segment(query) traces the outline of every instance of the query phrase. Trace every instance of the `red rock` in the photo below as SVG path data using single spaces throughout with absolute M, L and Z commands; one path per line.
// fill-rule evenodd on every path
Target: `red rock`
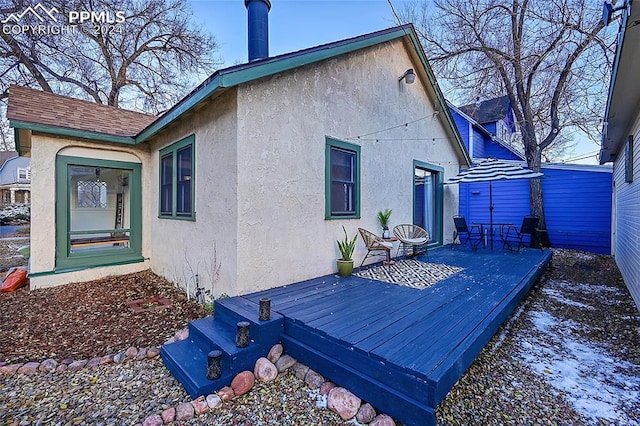
M 184 328 L 184 329 L 177 331 L 174 337 L 177 341 L 186 340 L 189 336 L 189 332 L 188 328 Z
M 52 359 L 47 359 L 41 363 L 39 367 L 39 371 L 46 372 L 48 372 L 55 371 L 58 365 L 57 361 L 56 361 Z
M 254 374 L 250 371 L 244 371 L 236 375 L 232 381 L 231 386 L 236 396 L 242 395 L 248 392 L 253 386 L 255 382 L 255 378 Z
M 370 426 L 395 426 L 395 421 L 389 416 L 385 414 L 381 414 L 377 416 L 376 416 L 374 420 L 370 423 Z
M 297 362 L 292 366 L 291 365 L 291 370 L 298 379 L 303 380 L 304 380 L 309 369 L 309 367 L 301 363 Z
M 360 407 L 361 401 L 357 396 L 345 389 L 340 387 L 336 387 L 331 390 L 328 395 L 327 408 L 336 413 L 344 420 L 352 419 L 357 413 Z
M 294 365 L 297 361 L 292 357 L 288 355 L 284 355 L 279 358 L 275 364 L 278 370 L 278 372 L 283 372 Z
M 88 361 L 86 365 L 87 368 L 92 368 L 97 366 L 100 365 L 101 359 L 101 357 L 97 357 Z
M 77 371 L 85 367 L 88 362 L 87 360 L 80 360 L 76 361 L 73 361 L 68 367 L 69 371 Z
M 324 377 L 319 374 L 310 368 L 305 377 L 305 383 L 312 389 L 316 389 L 320 387 L 325 381 Z
M 154 358 L 160 355 L 160 348 L 158 347 L 152 347 L 148 349 L 147 354 L 146 353 L 147 358 Z
M 161 417 L 164 423 L 173 423 L 175 419 L 176 414 L 176 410 L 174 407 L 170 407 L 162 412 Z
M 69 367 L 68 365 L 64 364 L 60 364 L 56 369 L 57 372 L 62 372 L 66 371 Z
M 113 354 L 109 354 L 100 358 L 99 366 L 100 365 L 113 363 L 114 356 Z
M 136 358 L 138 350 L 134 347 L 129 347 L 125 352 L 125 356 L 130 359 Z
M 194 408 L 195 412 L 196 415 L 200 415 L 206 413 L 209 409 L 209 407 L 206 401 L 204 396 L 201 396 L 191 402 Z
M 271 348 L 266 358 L 271 362 L 274 363 L 280 358 L 283 352 L 283 346 L 279 343 L 278 343 Z
M 219 396 L 214 394 L 211 394 L 206 397 L 206 401 L 208 405 L 211 410 L 214 410 L 219 407 L 222 403 L 222 401 Z
M 337 386 L 335 383 L 329 381 L 325 381 L 327 382 L 322 383 L 320 387 L 320 394 L 323 395 L 328 395 L 331 390 Z
M 232 388 L 228 386 L 224 386 L 226 387 L 221 388 L 217 393 L 221 400 L 224 401 L 228 401 L 234 398 L 235 394 Z
M 147 348 L 140 348 L 137 353 L 136 358 L 136 360 L 142 360 L 146 358 L 147 356 Z
M 144 419 L 143 423 L 141 424 L 144 426 L 160 426 L 164 424 L 164 422 L 161 416 L 157 415 L 151 415 Z
M 35 374 L 38 370 L 40 363 L 36 362 L 27 362 L 18 369 L 17 372 L 19 374 Z
M 193 405 L 188 402 L 179 404 L 176 408 L 176 412 L 175 421 L 179 422 L 188 420 L 194 417 L 195 411 Z
M 12 376 L 16 374 L 19 368 L 20 368 L 24 365 L 21 363 L 17 363 L 19 364 L 15 364 L 5 365 L 1 367 L 0 368 L 0 373 L 5 375 Z
M 366 424 L 372 422 L 376 416 L 375 409 L 368 403 L 366 403 L 361 406 L 356 415 L 356 420 L 360 423 Z
M 257 360 L 254 369 L 254 374 L 256 378 L 264 382 L 268 382 L 272 381 L 277 377 L 278 373 L 277 367 L 268 359 L 263 357 Z

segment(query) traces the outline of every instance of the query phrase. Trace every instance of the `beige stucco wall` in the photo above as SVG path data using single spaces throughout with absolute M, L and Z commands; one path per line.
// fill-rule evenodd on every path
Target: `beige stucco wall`
M 413 193 L 413 161 L 417 160 L 444 167 L 445 179 L 458 172 L 459 160 L 442 123 L 442 114 L 433 113 L 439 108 L 427 94 L 419 77 L 412 86 L 397 81 L 407 68 L 417 68 L 400 41 L 395 41 L 242 86 L 238 90 L 238 163 L 240 167 L 238 182 L 238 250 L 239 266 L 237 292 L 241 294 L 294 282 L 335 272 L 338 253 L 335 239 L 341 238 L 343 224 L 352 237 L 359 226 L 380 233 L 376 214 L 380 209 L 392 208 L 391 224 L 412 223 Z M 358 141 L 361 146 L 361 219 L 341 220 L 325 220 L 325 135 L 352 142 L 350 137 L 379 131 Z M 457 211 L 457 188 L 445 186 L 444 207 L 444 238 L 449 243 L 453 231 L 451 218 Z M 357 266 L 367 251 L 359 238 L 354 258 Z M 387 131 L 381 131 L 404 123 L 411 124 Z
M 150 184 L 145 190 L 144 208 L 151 212 L 150 217 L 151 264 L 153 271 L 184 287 L 189 283 L 192 295 L 197 273 L 200 286 L 212 291 L 216 298 L 224 293 L 231 295 L 235 293 L 235 284 L 237 280 L 237 253 L 236 249 L 237 221 L 237 175 L 238 169 L 236 127 L 236 91 L 233 89 L 210 101 L 196 112 L 181 119 L 170 128 L 162 133 L 151 142 L 152 154 L 148 169 Z M 190 221 L 158 218 L 158 208 L 159 150 L 195 133 L 195 203 L 196 221 Z
M 73 282 L 86 281 L 110 275 L 133 272 L 149 268 L 148 261 L 134 264 L 92 268 L 80 271 L 54 274 L 55 266 L 56 239 L 55 230 L 56 180 L 55 159 L 58 154 L 72 156 L 144 163 L 148 163 L 148 154 L 142 149 L 129 149 L 102 144 L 90 143 L 84 140 L 78 140 L 36 134 L 32 136 L 31 161 L 32 180 L 31 227 L 30 241 L 31 247 L 30 274 L 36 275 L 30 278 L 30 284 L 32 289 L 49 287 Z M 148 237 L 144 224 L 148 218 L 143 215 L 142 253 L 145 258 L 149 253 Z M 149 182 L 143 182 L 144 187 Z

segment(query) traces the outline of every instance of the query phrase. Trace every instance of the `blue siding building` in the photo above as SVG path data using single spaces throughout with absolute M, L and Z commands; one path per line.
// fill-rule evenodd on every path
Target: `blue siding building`
M 611 253 L 611 224 L 612 168 L 607 166 L 543 163 L 543 195 L 548 235 L 553 247 L 574 249 L 606 254 Z M 448 104 L 464 143 L 475 163 L 488 158 L 525 162 L 524 155 L 509 143 L 515 131 L 507 96 L 458 108 Z M 529 181 L 498 181 L 493 183 L 494 223 L 511 223 L 519 225 L 523 217 L 530 214 L 529 193 Z M 475 222 L 480 223 L 489 222 L 489 184 L 485 183 L 459 184 L 459 214 L 465 217 L 469 223 Z M 496 129 L 502 132 L 503 139 L 495 134 Z

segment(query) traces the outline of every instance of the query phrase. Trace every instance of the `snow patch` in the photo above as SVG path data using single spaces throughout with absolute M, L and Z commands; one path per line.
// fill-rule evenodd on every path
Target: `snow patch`
M 575 301 L 567 297 L 560 291 L 555 289 L 549 288 L 544 288 L 543 291 L 546 295 L 560 303 L 567 305 L 590 310 L 595 310 L 595 308 L 591 306 Z
M 550 280 L 546 285 L 546 287 L 556 288 L 558 289 L 584 293 L 591 294 L 602 294 L 606 293 L 618 295 L 622 295 L 623 294 L 621 290 L 617 288 L 604 285 L 599 285 L 583 283 L 572 283 L 565 281 L 560 281 Z

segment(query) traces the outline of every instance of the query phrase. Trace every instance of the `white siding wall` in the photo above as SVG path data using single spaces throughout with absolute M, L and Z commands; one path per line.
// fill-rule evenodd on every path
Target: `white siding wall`
M 638 115 L 632 129 L 634 137 L 634 179 L 632 183 L 625 182 L 625 142 L 617 155 L 617 159 L 614 165 L 614 178 L 616 195 L 614 199 L 616 203 L 614 209 L 616 217 L 613 222 L 615 227 L 614 233 L 615 243 L 615 259 L 622 273 L 624 280 L 640 310 L 640 115 Z

